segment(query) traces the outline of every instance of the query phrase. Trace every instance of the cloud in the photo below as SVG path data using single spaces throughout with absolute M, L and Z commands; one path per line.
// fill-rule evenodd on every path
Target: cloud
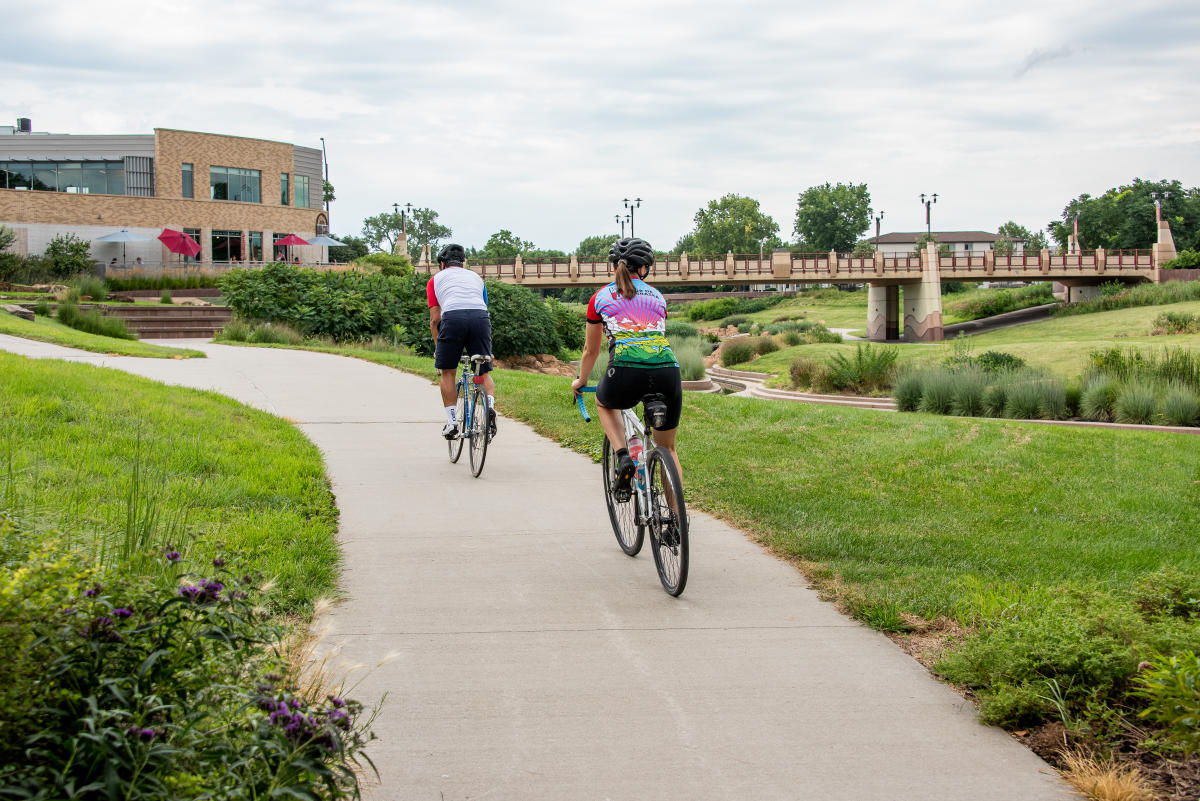
M 1040 50 L 1036 49 L 1029 54 L 1015 73 L 1014 77 L 1022 77 L 1035 68 L 1052 61 L 1068 58 L 1074 54 L 1074 48 L 1065 45 L 1053 50 Z

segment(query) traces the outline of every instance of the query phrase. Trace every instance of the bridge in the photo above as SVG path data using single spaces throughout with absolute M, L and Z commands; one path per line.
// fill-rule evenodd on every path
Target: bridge
M 1068 301 L 1074 302 L 1098 295 L 1102 284 L 1113 280 L 1130 283 L 1160 280 L 1160 263 L 1177 256 L 1168 223 L 1163 220 L 1153 249 L 1109 252 L 1100 250 L 1053 254 L 1049 250 L 1005 255 L 987 251 L 939 255 L 933 243 L 915 255 L 773 252 L 767 255 L 673 255 L 654 264 L 646 280 L 658 287 L 698 285 L 771 285 L 865 283 L 868 287 L 867 337 L 876 342 L 900 339 L 900 289 L 903 285 L 903 331 L 907 341 L 939 341 L 943 339 L 941 282 L 1056 281 L 1068 287 Z M 540 288 L 599 287 L 613 280 L 608 262 L 581 262 L 574 256 L 531 260 L 520 258 L 467 264 L 485 279 Z M 437 270 L 425 248 L 415 268 L 425 275 Z

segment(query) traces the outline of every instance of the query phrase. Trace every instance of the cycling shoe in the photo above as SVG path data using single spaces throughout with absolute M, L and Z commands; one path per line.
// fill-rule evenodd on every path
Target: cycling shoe
M 615 481 L 611 491 L 615 500 L 620 503 L 628 502 L 632 495 L 632 480 L 636 471 L 636 463 L 627 453 L 619 458 L 615 472 Z

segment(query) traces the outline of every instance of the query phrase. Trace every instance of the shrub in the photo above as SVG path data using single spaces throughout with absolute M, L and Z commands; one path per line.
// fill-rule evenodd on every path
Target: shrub
M 1013 382 L 1009 388 L 1003 416 L 1012 419 L 1039 419 L 1043 396 L 1041 382 L 1022 380 Z
M 86 275 L 88 276 L 80 276 L 72 280 L 71 284 L 73 289 L 77 290 L 80 297 L 88 297 L 97 302 L 103 301 L 107 297 L 108 289 L 104 280 L 94 276 Z
M 1069 417 L 1067 394 L 1062 384 L 1056 379 L 1047 378 L 1037 383 L 1040 393 L 1038 413 L 1042 419 L 1053 420 L 1062 420 Z
M 786 346 L 793 347 L 802 344 L 804 340 L 801 334 L 796 331 L 787 331 L 782 334 L 782 338 Z
M 1030 285 L 1022 288 L 989 290 L 972 298 L 947 304 L 947 310 L 963 320 L 979 319 L 1034 306 L 1055 302 L 1051 284 L 1042 282 Z
M 1196 300 L 1200 300 L 1200 281 L 1172 282 L 1162 284 L 1142 284 L 1122 287 L 1121 291 L 1111 295 L 1105 295 L 1086 301 L 1068 304 L 1060 304 L 1053 309 L 1053 315 L 1060 316 L 1093 313 L 1134 307 L 1172 304 Z
M 553 321 L 556 337 L 560 348 L 575 350 L 581 349 L 584 344 L 586 329 L 586 315 L 552 298 L 543 301 Z
M 125 321 L 118 317 L 110 317 L 102 315 L 94 308 L 82 313 L 74 303 L 65 302 L 59 304 L 57 311 L 57 318 L 59 322 L 72 328 L 97 335 L 123 339 L 136 339 L 136 336 L 128 331 Z
M 391 276 L 400 277 L 412 274 L 415 271 L 411 261 L 407 254 L 391 254 L 379 252 L 367 254 L 354 259 L 353 264 L 357 266 L 367 266 L 377 268 L 381 274 Z
M 245 342 L 260 344 L 302 345 L 304 341 L 304 337 L 293 329 L 283 324 L 277 323 L 262 323 L 254 326 L 246 337 Z
M 1200 315 L 1177 312 L 1165 312 L 1156 317 L 1152 325 L 1151 335 L 1170 335 L 1200 333 Z
M 1164 728 L 1156 743 L 1189 756 L 1200 753 L 1200 659 L 1194 651 L 1186 651 L 1177 655 L 1162 657 L 1154 661 L 1136 677 L 1134 694 L 1146 701 L 1147 706 L 1139 713 L 1140 717 L 1149 718 Z
M 1079 379 L 1073 379 L 1068 383 L 1064 389 L 1064 396 L 1066 407 L 1066 413 L 1067 417 L 1078 416 L 1080 412 L 1082 389 L 1082 385 Z
M 220 340 L 238 342 L 246 342 L 251 332 L 251 325 L 246 321 L 235 316 L 231 321 L 224 326 L 220 332 L 216 335 L 215 339 Z
M 812 385 L 813 379 L 819 368 L 818 362 L 809 357 L 800 357 L 793 360 L 789 367 L 789 374 L 792 386 L 798 389 L 806 389 Z
M 987 381 L 984 375 L 976 370 L 968 370 L 955 373 L 951 407 L 950 411 L 956 416 L 979 416 L 983 414 L 984 408 L 984 394 L 987 388 Z
M 1157 397 L 1153 388 L 1142 384 L 1131 384 L 1123 387 L 1117 396 L 1114 406 L 1114 417 L 1117 422 L 1133 424 L 1152 424 L 1157 410 Z
M 1025 365 L 1025 361 L 1019 357 L 1005 352 L 988 350 L 982 353 L 975 359 L 974 363 L 983 370 L 991 372 L 1012 371 L 1022 369 Z
M 1200 251 L 1186 249 L 1179 252 L 1176 258 L 1164 262 L 1161 266 L 1162 269 L 1196 269 L 1200 268 Z
M 715 320 L 723 318 L 733 313 L 737 305 L 735 298 L 718 298 L 696 303 L 688 309 L 687 315 L 689 320 Z
M 1200 425 L 1200 400 L 1190 389 L 1180 386 L 1176 386 L 1169 389 L 1163 404 L 1162 414 L 1165 424 L 1175 426 L 1193 426 Z
M 51 239 L 46 248 L 44 254 L 45 259 L 49 266 L 52 277 L 65 278 L 80 273 L 90 272 L 92 264 L 90 253 L 90 246 L 88 242 L 70 233 L 58 235 Z
M 899 353 L 898 349 L 885 347 L 877 348 L 869 344 L 857 343 L 853 359 L 839 353 L 831 356 L 827 363 L 836 388 L 841 389 L 850 389 L 860 392 L 874 392 L 886 390 L 890 387 Z
M 1090 379 L 1083 389 L 1079 404 L 1079 413 L 1084 419 L 1096 421 L 1112 421 L 1114 413 L 1114 406 L 1119 385 L 1116 381 L 1105 375 L 1096 375 Z
M 680 366 L 681 379 L 687 381 L 698 381 L 704 379 L 705 375 L 704 358 L 707 354 L 698 337 L 689 337 L 678 340 L 672 344 L 672 349 Z
M 762 355 L 778 351 L 780 348 L 779 344 L 772 338 L 768 336 L 758 336 L 750 339 L 749 343 L 755 354 Z
M 919 411 L 928 413 L 945 415 L 950 413 L 954 404 L 956 384 L 954 375 L 947 371 L 940 370 L 927 372 L 923 382 L 921 397 L 918 407 Z
M 495 282 L 488 282 L 487 286 L 492 329 L 493 354 L 502 357 L 558 352 L 560 346 L 556 330 L 556 321 L 550 310 L 533 291 L 526 287 Z
M 173 305 L 173 298 L 170 290 L 164 288 L 160 296 L 160 303 L 166 305 Z
M 729 342 L 722 348 L 720 358 L 722 366 L 727 367 L 745 363 L 750 361 L 754 354 L 753 349 L 748 342 L 737 341 L 739 342 Z
M 47 317 L 51 316 L 51 310 L 48 301 L 44 298 L 39 298 L 34 307 L 34 311 L 35 315 Z
M 747 331 L 741 331 L 741 326 L 748 324 L 750 322 L 748 317 L 742 316 L 731 316 L 720 320 L 717 324 L 717 326 L 723 328 L 731 326 L 738 328 L 740 332 L 745 333 Z
M 998 418 L 1004 417 L 1008 399 L 1009 387 L 1007 381 L 999 381 L 988 386 L 983 398 L 984 414 L 989 417 Z
M 213 288 L 216 284 L 216 278 L 200 276 L 178 277 L 162 276 L 158 277 L 133 276 L 126 278 L 107 278 L 106 282 L 110 291 L 143 290 Z
M 896 401 L 898 410 L 904 412 L 913 412 L 918 410 L 922 397 L 925 374 L 920 372 L 907 372 L 899 377 L 894 385 L 893 396 Z
M 665 326 L 665 334 L 670 342 L 674 343 L 677 339 L 690 338 L 699 338 L 698 328 L 688 323 L 679 320 L 667 319 Z

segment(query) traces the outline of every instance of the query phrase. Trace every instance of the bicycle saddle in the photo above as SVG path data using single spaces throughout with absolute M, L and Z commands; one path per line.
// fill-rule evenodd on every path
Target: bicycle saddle
M 659 429 L 665 424 L 668 411 L 664 396 L 654 392 L 643 397 L 643 403 L 646 416 L 650 421 L 651 427 L 655 429 Z

